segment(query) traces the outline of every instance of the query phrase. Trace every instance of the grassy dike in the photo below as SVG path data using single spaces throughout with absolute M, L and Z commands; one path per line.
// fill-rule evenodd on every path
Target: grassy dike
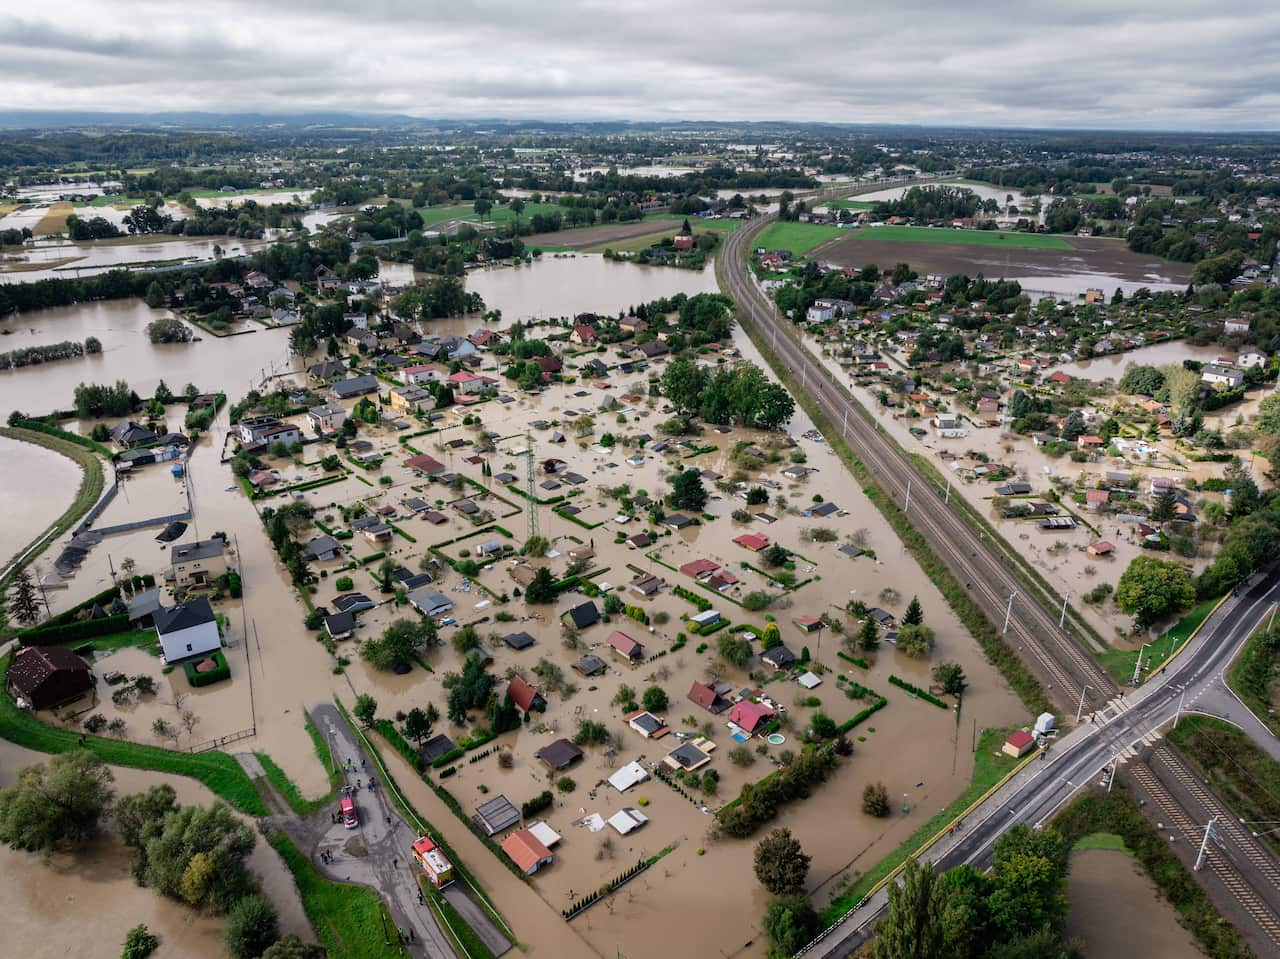
M 69 439 L 63 431 L 50 428 L 46 431 L 22 428 L 0 427 L 0 435 L 16 441 L 30 443 L 52 450 L 70 458 L 83 468 L 81 483 L 74 500 L 51 527 L 53 536 L 57 536 L 71 528 L 99 500 L 104 488 L 104 472 L 100 461 L 94 450 Z M 33 545 L 49 536 L 50 530 L 46 529 L 35 539 L 16 554 L 20 555 Z M 4 587 L 12 573 L 25 566 L 24 562 L 17 565 L 5 579 L 0 581 L 0 590 Z
M 865 495 L 881 512 L 928 577 L 940 591 L 957 616 L 980 644 L 989 661 L 999 670 L 1030 712 L 1036 714 L 1052 710 L 1043 686 L 1002 638 L 999 633 L 906 515 L 878 485 L 867 468 L 825 415 L 799 386 L 792 372 L 779 359 L 756 329 L 743 322 L 743 328 L 780 380 L 790 391 L 861 486 Z M 717 262 L 717 271 L 724 266 Z

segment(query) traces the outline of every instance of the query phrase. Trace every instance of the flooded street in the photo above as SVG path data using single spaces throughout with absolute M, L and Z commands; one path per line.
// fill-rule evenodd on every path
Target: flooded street
M 83 471 L 77 463 L 55 451 L 31 444 L 0 437 L 0 516 L 4 517 L 0 527 L 0 564 L 4 564 L 30 543 L 66 509 L 78 490 Z
M 9 926 L 4 954 L 40 959 L 71 955 L 93 959 L 117 959 L 127 930 L 142 922 L 162 941 L 154 955 L 163 959 L 223 959 L 227 954 L 221 938 L 224 919 L 200 914 L 135 883 L 130 873 L 131 852 L 107 832 L 74 854 L 33 855 L 0 845 L 0 868 L 6 879 L 0 883 L 0 909 L 5 915 L 25 917 Z M 278 910 L 282 934 L 296 933 L 308 941 L 315 941 L 290 874 L 272 848 L 260 838 L 248 860 L 248 866 Z M 173 786 L 180 804 L 209 804 L 214 798 L 205 787 L 185 777 L 112 766 L 116 796 L 138 792 L 163 782 Z M 0 787 L 12 785 L 20 768 L 44 763 L 49 757 L 0 740 Z

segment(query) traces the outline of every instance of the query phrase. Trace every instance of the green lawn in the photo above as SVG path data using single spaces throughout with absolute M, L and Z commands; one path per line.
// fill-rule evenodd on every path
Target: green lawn
M 1280 674 L 1280 642 L 1261 625 L 1244 647 L 1232 665 L 1227 677 L 1229 685 L 1251 711 L 1276 734 L 1280 736 L 1280 717 L 1273 711 L 1278 704 L 1275 691 L 1275 685 Z
M 1095 849 L 1114 850 L 1123 852 L 1128 855 L 1132 855 L 1125 842 L 1124 838 L 1118 834 L 1105 832 L 1098 832 L 1081 837 L 1072 847 L 1073 851 Z
M 423 217 L 424 227 L 428 228 L 442 222 L 455 219 L 478 223 L 501 225 L 512 222 L 516 216 L 509 205 L 496 205 L 483 220 L 475 212 L 473 203 L 456 204 L 418 208 L 417 212 Z M 566 208 L 553 204 L 527 202 L 521 214 L 521 221 L 526 222 L 536 213 L 546 214 L 554 212 L 566 213 Z
M 372 891 L 361 886 L 336 882 L 322 876 L 284 833 L 276 831 L 268 839 L 292 872 L 305 911 L 320 941 L 328 951 L 329 959 L 389 959 L 402 955 L 391 920 L 383 921 L 384 907 L 380 898 Z
M 92 751 L 108 764 L 153 770 L 191 777 L 204 784 L 214 793 L 242 811 L 254 815 L 266 815 L 266 809 L 251 780 L 232 756 L 216 750 L 192 754 L 100 736 L 86 735 L 84 745 L 79 745 L 79 734 L 72 730 L 55 728 L 41 722 L 25 710 L 19 709 L 7 691 L 7 673 L 13 657 L 8 657 L 0 673 L 0 737 L 30 749 L 51 754 L 71 751 L 81 748 Z
M 873 202 L 848 199 L 838 199 L 826 203 L 825 206 L 834 209 L 845 209 L 855 211 L 868 211 L 873 209 L 877 205 Z
M 849 234 L 858 239 L 913 243 L 923 243 L 1065 250 L 1074 249 L 1065 237 L 1051 235 L 989 230 L 966 230 L 946 228 L 886 225 L 875 227 L 865 227 Z
M 986 729 L 979 737 L 971 784 L 963 793 L 937 814 L 917 828 L 915 832 L 886 858 L 858 877 L 842 892 L 836 896 L 822 914 L 824 925 L 830 925 L 835 922 L 857 903 L 872 887 L 895 870 L 1013 769 L 1019 761 L 1001 752 L 1002 745 L 1012 729 Z M 901 816 L 900 807 L 895 806 L 893 816 Z
M 152 630 L 132 630 L 85 640 L 75 640 L 62 644 L 74 650 L 86 646 L 91 646 L 95 652 L 104 652 L 133 647 L 140 648 L 156 656 L 160 653 L 156 632 Z
M 1143 655 L 1143 675 L 1148 676 L 1164 664 L 1172 654 L 1182 647 L 1218 604 L 1219 597 L 1206 601 L 1185 615 L 1152 645 L 1148 647 Z M 1099 661 L 1118 683 L 1127 684 L 1132 678 L 1139 650 L 1110 649 L 1098 654 Z
M 759 235 L 754 245 L 769 250 L 789 250 L 793 256 L 799 256 L 849 231 L 844 231 L 835 226 L 794 222 L 775 222 L 766 227 Z

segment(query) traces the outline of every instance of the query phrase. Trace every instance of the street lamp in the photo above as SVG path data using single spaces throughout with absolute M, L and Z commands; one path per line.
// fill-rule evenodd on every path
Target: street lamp
M 1010 621 L 1013 602 L 1017 595 L 1017 591 L 1014 591 L 1009 598 L 1002 634 L 1007 634 Z
M 1131 681 L 1131 685 L 1138 686 L 1142 667 L 1142 659 L 1145 649 L 1149 647 L 1152 643 L 1145 643 L 1141 648 L 1135 665 L 1135 669 Z
M 1080 700 L 1075 718 L 1075 724 L 1079 724 L 1084 704 L 1087 691 L 1094 688 L 1087 683 L 1082 690 Z

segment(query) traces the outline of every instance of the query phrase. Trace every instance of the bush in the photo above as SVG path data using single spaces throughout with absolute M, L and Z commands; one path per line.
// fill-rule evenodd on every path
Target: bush
M 202 658 L 189 660 L 182 664 L 187 679 L 192 687 L 201 687 L 210 685 L 230 678 L 231 673 L 225 655 L 219 649 Z M 196 666 L 210 660 L 214 662 L 214 669 L 202 672 L 196 672 Z
M 870 815 L 881 818 L 887 817 L 891 811 L 887 789 L 881 781 L 866 786 L 863 793 L 863 811 Z
M 531 799 L 522 803 L 521 812 L 523 818 L 528 819 L 551 807 L 554 802 L 553 794 L 548 790 L 544 790 L 543 792 Z M 561 777 L 565 780 L 569 777 Z
M 121 959 L 146 959 L 159 945 L 159 939 L 148 930 L 145 924 L 139 924 L 129 930 L 124 941 Z
M 334 587 L 340 592 L 347 592 L 352 590 L 354 586 L 353 579 L 349 576 L 340 576 L 335 580 Z
M 556 788 L 561 792 L 565 793 L 572 792 L 576 787 L 576 782 L 569 776 L 565 775 L 556 780 Z

